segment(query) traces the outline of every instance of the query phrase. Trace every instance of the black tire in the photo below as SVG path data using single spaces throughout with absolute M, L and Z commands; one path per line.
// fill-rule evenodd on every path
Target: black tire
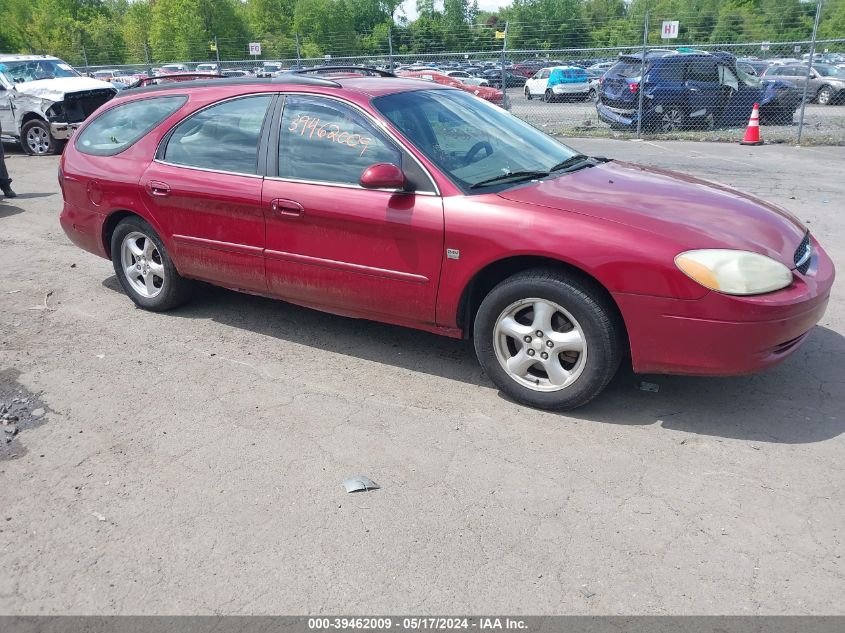
M 48 124 L 40 119 L 34 119 L 25 123 L 21 128 L 20 143 L 24 152 L 29 155 L 34 156 L 48 155 L 61 153 L 62 148 L 64 144 L 53 137 Z
M 526 84 L 524 89 L 524 93 L 526 97 L 526 99 L 530 101 L 533 98 L 531 93 L 529 89 Z
M 113 233 L 111 241 L 111 257 L 116 275 L 124 291 L 137 306 L 144 309 L 157 312 L 167 311 L 184 303 L 191 297 L 192 283 L 179 275 L 160 238 L 149 223 L 137 216 L 130 216 L 120 221 Z M 122 262 L 123 253 L 122 248 L 124 240 L 133 233 L 141 234 L 151 241 L 157 253 L 153 253 L 152 259 L 163 268 L 159 293 L 152 297 L 144 296 L 132 284 Z
M 543 97 L 543 101 L 547 103 L 552 103 L 555 99 L 554 95 L 551 89 L 547 89 L 544 93 Z
M 591 88 L 587 94 L 585 100 L 593 101 L 594 102 L 598 100 L 598 93 L 596 89 L 595 88 Z
M 818 92 L 816 98 L 816 102 L 821 105 L 831 105 L 833 101 L 834 95 L 834 90 L 829 86 L 822 86 Z
M 475 318 L 473 336 L 476 353 L 483 369 L 500 390 L 516 401 L 537 408 L 555 410 L 567 410 L 579 407 L 589 402 L 605 388 L 618 370 L 625 341 L 624 329 L 615 307 L 605 291 L 592 281 L 575 274 L 551 269 L 531 269 L 517 274 L 503 281 L 493 288 L 482 301 Z M 505 311 L 516 303 L 529 298 L 536 298 L 556 303 L 570 313 L 581 327 L 586 344 L 586 353 L 580 373 L 571 384 L 555 391 L 538 391 L 526 386 L 508 373 L 497 356 L 496 324 Z
M 686 116 L 683 110 L 677 106 L 668 106 L 660 116 L 656 119 L 656 131 L 665 133 L 669 133 L 681 130 L 685 128 L 687 124 Z

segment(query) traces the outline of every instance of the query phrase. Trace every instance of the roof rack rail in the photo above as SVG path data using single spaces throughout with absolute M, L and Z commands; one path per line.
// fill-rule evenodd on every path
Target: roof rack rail
M 336 65 L 332 66 L 318 66 L 311 68 L 303 69 L 295 71 L 290 71 L 290 74 L 308 74 L 326 72 L 357 72 L 368 73 L 382 77 L 397 77 L 394 73 L 366 66 L 344 65 Z
M 133 88 L 144 87 L 150 84 L 161 81 L 163 83 L 182 81 L 190 81 L 202 79 L 224 78 L 224 75 L 211 73 L 176 73 L 165 75 L 159 75 L 140 78 L 128 87 Z

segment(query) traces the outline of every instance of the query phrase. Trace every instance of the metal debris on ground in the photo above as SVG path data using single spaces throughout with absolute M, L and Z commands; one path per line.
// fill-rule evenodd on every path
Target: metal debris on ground
M 356 475 L 345 480 L 343 484 L 347 493 L 380 489 L 379 485 L 367 477 L 362 475 Z

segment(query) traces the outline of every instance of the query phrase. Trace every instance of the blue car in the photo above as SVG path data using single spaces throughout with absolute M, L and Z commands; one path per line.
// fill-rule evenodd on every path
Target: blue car
M 702 51 L 677 51 L 659 50 L 646 53 L 644 77 L 641 77 L 642 54 L 621 56 L 617 63 L 606 72 L 601 81 L 596 105 L 599 119 L 618 129 L 633 129 L 637 127 L 639 97 L 642 90 L 642 128 L 650 131 L 669 132 L 690 127 L 732 127 L 746 125 L 754 104 L 759 102 L 761 123 L 790 124 L 801 100 L 801 94 L 794 84 L 783 81 L 767 81 L 738 68 L 735 57 L 727 53 L 710 53 Z

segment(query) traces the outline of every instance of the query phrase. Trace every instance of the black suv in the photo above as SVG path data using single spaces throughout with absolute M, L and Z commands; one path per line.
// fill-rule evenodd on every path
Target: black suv
M 801 94 L 793 83 L 763 80 L 737 67 L 736 58 L 728 53 L 696 51 L 660 51 L 648 51 L 645 59 L 644 74 L 641 78 L 642 54 L 621 56 L 618 62 L 606 72 L 600 82 L 597 105 L 598 117 L 615 128 L 631 129 L 637 127 L 639 94 L 642 90 L 642 127 L 648 130 L 668 132 L 688 127 L 727 127 L 744 125 L 748 120 L 755 102 L 760 104 L 761 123 L 790 124 L 801 99 Z

